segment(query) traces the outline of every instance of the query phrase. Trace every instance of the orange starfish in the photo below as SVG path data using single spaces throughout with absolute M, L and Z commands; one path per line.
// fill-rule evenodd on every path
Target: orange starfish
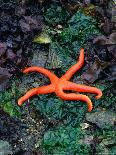
M 35 71 L 35 72 L 39 72 L 45 75 L 50 79 L 51 82 L 52 83 L 46 86 L 42 86 L 35 88 L 34 88 L 30 90 L 22 97 L 18 100 L 18 104 L 20 107 L 23 103 L 25 101 L 31 97 L 35 95 L 42 94 L 46 94 L 55 92 L 57 96 L 64 100 L 78 100 L 86 102 L 88 106 L 88 111 L 90 112 L 92 110 L 93 106 L 91 101 L 89 97 L 85 95 L 81 94 L 71 93 L 65 93 L 64 90 L 70 90 L 78 92 L 86 92 L 93 93 L 97 94 L 96 99 L 99 99 L 102 95 L 102 91 L 99 89 L 95 87 L 92 87 L 80 84 L 77 84 L 69 81 L 75 72 L 79 70 L 83 66 L 84 62 L 84 49 L 81 49 L 80 52 L 79 61 L 75 64 L 60 78 L 59 78 L 53 73 L 48 70 L 41 67 L 34 66 L 32 67 L 27 68 L 23 70 L 23 73 L 27 73 Z

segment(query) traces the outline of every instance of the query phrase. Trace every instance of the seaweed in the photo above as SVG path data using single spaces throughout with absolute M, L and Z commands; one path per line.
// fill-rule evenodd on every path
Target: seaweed
M 61 125 L 63 126 L 59 126 L 51 130 L 49 130 L 44 134 L 43 141 L 43 145 L 45 149 L 45 153 L 48 154 L 54 154 L 52 155 L 60 154 L 64 155 L 77 154 L 83 155 L 84 154 L 90 154 L 91 150 L 90 151 L 90 146 L 81 142 L 85 135 L 85 131 L 78 127 L 74 128 L 69 126 L 65 126 Z

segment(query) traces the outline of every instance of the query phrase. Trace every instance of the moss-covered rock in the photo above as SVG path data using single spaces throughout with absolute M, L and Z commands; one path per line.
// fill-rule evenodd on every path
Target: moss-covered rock
M 114 121 L 116 120 L 116 114 L 114 112 L 110 111 L 97 111 L 93 113 L 87 113 L 86 116 L 86 120 L 97 125 L 98 127 L 104 129 L 108 129 L 112 127 L 113 129 L 114 125 Z

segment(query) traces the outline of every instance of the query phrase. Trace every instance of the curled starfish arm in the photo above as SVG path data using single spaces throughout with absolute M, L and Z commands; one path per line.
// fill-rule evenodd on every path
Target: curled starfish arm
M 31 67 L 29 67 L 23 70 L 23 73 L 36 72 L 42 73 L 43 74 L 47 76 L 48 78 L 49 76 L 49 78 L 52 83 L 56 80 L 58 79 L 56 75 L 48 70 L 41 67 L 35 66 Z
M 69 93 L 64 93 L 61 89 L 60 92 L 59 90 L 57 94 L 61 99 L 66 100 L 79 100 L 87 103 L 88 107 L 88 112 L 91 112 L 93 108 L 93 105 L 89 97 L 85 95 L 81 94 Z
M 19 97 L 18 104 L 20 106 L 27 100 L 31 97 L 35 95 L 42 94 L 46 94 L 54 92 L 54 86 L 51 84 L 47 86 L 42 86 L 37 88 L 33 88 L 26 93 L 25 95 L 20 98 Z
M 66 80 L 70 80 L 70 79 L 73 75 L 74 73 L 80 69 L 81 69 L 82 65 L 83 67 L 84 61 L 84 49 L 82 49 L 84 48 L 80 49 L 80 52 L 79 61 L 70 68 L 61 78 Z
M 65 85 L 64 89 L 67 90 L 71 90 L 79 92 L 85 92 L 97 94 L 96 99 L 97 99 L 101 98 L 102 94 L 102 91 L 99 89 L 95 87 L 88 86 L 80 84 L 76 84 L 72 82 L 69 82 L 69 80 L 67 85 Z

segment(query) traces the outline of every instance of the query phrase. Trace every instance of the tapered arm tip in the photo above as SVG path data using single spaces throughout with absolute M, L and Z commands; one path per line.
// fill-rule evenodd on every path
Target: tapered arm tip
M 21 106 L 22 106 L 23 103 L 21 99 L 18 100 L 18 105 Z

